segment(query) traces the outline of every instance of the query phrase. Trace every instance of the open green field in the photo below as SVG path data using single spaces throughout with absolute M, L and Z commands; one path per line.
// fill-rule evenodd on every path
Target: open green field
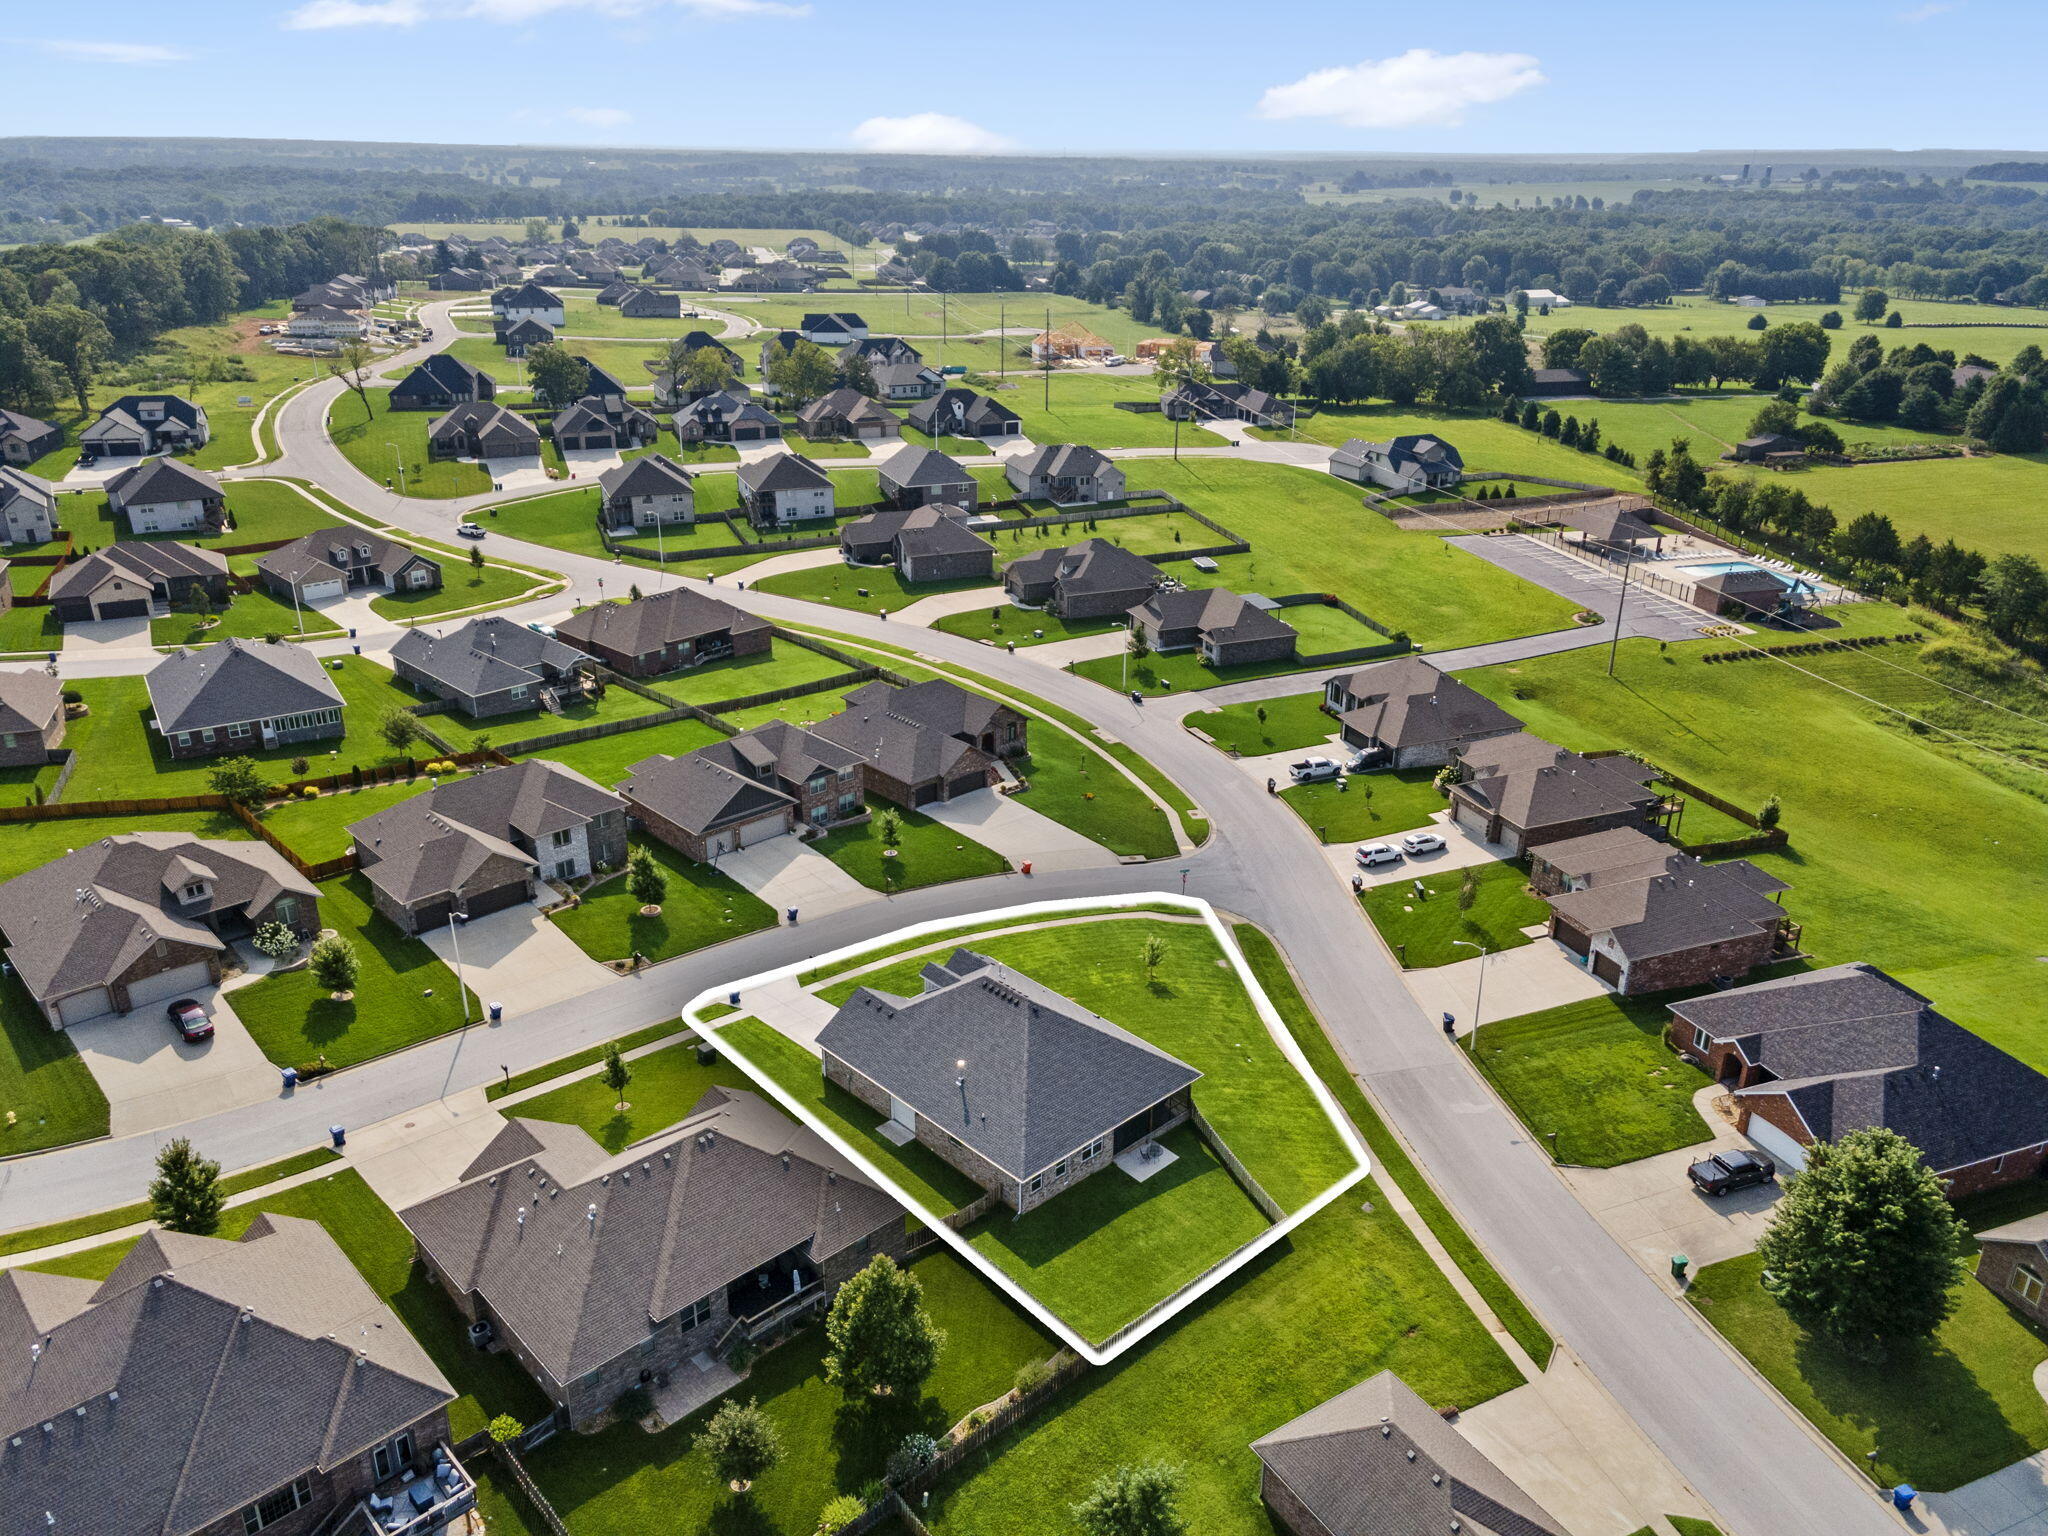
M 1773 396 L 1731 388 L 1720 391 L 1689 391 L 1680 399 L 1652 401 L 1578 399 L 1553 402 L 1560 415 L 1575 415 L 1581 423 L 1597 418 L 1604 441 L 1617 442 L 1644 461 L 1654 449 L 1668 449 L 1673 437 L 1689 438 L 1695 459 L 1708 465 L 1746 436 L 1756 414 Z M 1840 433 L 1846 446 L 1867 444 L 1891 447 L 1909 444 L 1954 442 L 1954 434 L 1920 431 L 1892 425 L 1829 418 L 1828 425 Z M 1821 419 L 1802 411 L 1799 418 L 1804 425 Z
M 208 780 L 221 758 L 171 759 L 149 721 L 155 716 L 144 677 L 81 678 L 75 685 L 91 712 L 69 724 L 65 744 L 78 754 L 79 762 L 64 795 L 75 801 L 176 796 L 210 793 Z M 415 701 L 398 687 L 390 671 L 361 656 L 330 659 L 325 674 L 343 696 L 343 737 L 264 749 L 260 746 L 247 753 L 271 779 L 290 778 L 289 764 L 303 755 L 315 774 L 345 772 L 354 766 L 373 767 L 398 758 L 376 731 L 387 712 Z
M 1611 1167 L 1706 1140 L 1709 1129 L 1692 1106 L 1692 1095 L 1713 1080 L 1669 1048 L 1662 1035 L 1670 1016 L 1664 1003 L 1605 995 L 1482 1026 L 1472 1044 L 1473 1059 L 1543 1146 L 1564 1163 Z
M 1140 340 L 1163 334 L 1156 328 L 1133 320 L 1126 310 L 1107 308 L 1070 295 L 1007 293 L 971 294 L 898 290 L 816 295 L 767 295 L 750 302 L 742 295 L 720 295 L 731 303 L 705 302 L 741 314 L 765 328 L 795 327 L 804 314 L 824 309 L 851 309 L 862 316 L 876 335 L 900 335 L 911 338 L 929 362 L 937 363 L 937 343 L 942 334 L 958 339 L 995 331 L 999 324 L 1019 334 L 1010 339 L 1022 346 L 1048 322 L 1055 330 L 1071 322 L 1079 322 L 1128 355 Z M 948 355 L 948 364 L 968 360 Z
M 1317 691 L 1189 714 L 1184 723 L 1210 736 L 1218 749 L 1251 756 L 1327 745 L 1340 729 L 1337 719 L 1322 709 L 1324 695 Z M 1335 756 L 1335 751 L 1318 754 Z
M 545 1416 L 549 1404 L 509 1351 L 481 1352 L 469 1345 L 465 1322 L 440 1288 L 414 1260 L 411 1235 L 355 1171 L 347 1169 L 224 1211 L 216 1237 L 238 1238 L 261 1212 L 313 1220 L 324 1226 L 372 1288 L 397 1314 L 460 1395 L 449 1407 L 451 1431 L 457 1441 L 481 1430 L 491 1417 L 506 1412 L 528 1425 Z M 53 1272 L 98 1279 L 110 1274 L 133 1245 L 132 1238 L 33 1267 Z
M 508 1108 L 511 1116 L 577 1124 L 608 1150 L 614 1153 L 685 1118 L 709 1088 L 722 1087 L 757 1091 L 751 1078 L 722 1058 L 708 1066 L 698 1063 L 695 1043 L 678 1043 L 628 1061 L 632 1076 L 625 1093 L 626 1110 L 618 1110 L 619 1099 L 598 1075 L 580 1077 Z
M 711 866 L 686 859 L 656 839 L 640 838 L 635 843 L 649 851 L 667 878 L 668 888 L 656 915 L 641 915 L 641 904 L 629 894 L 623 872 L 588 889 L 578 905 L 555 912 L 553 921 L 593 959 L 601 961 L 625 960 L 636 954 L 653 963 L 777 923 L 779 915 L 749 891 Z
M 704 1457 L 691 1448 L 716 1403 L 652 1437 L 630 1423 L 592 1435 L 563 1434 L 524 1459 L 545 1496 L 577 1536 L 645 1536 L 652 1531 L 703 1532 L 718 1536 L 809 1536 L 825 1503 L 879 1479 L 886 1457 L 913 1431 L 939 1436 L 972 1409 L 1005 1394 L 1022 1364 L 1051 1355 L 1054 1345 L 1027 1318 L 949 1250 L 940 1249 L 909 1266 L 923 1291 L 923 1302 L 947 1340 L 919 1402 L 849 1406 L 839 1388 L 824 1379 L 825 1330 L 815 1325 L 757 1361 L 733 1397 L 755 1400 L 777 1427 L 785 1455 L 745 1496 L 734 1496 L 713 1478 Z
M 1280 796 L 1324 842 L 1367 842 L 1428 826 L 1433 815 L 1446 809 L 1447 799 L 1434 785 L 1435 769 L 1391 770 L 1349 775 L 1341 788 L 1334 782 L 1296 785 L 1280 790 Z M 1349 749 L 1340 747 L 1339 752 L 1325 755 L 1348 754 Z
M 2022 554 L 2048 561 L 2048 455 L 2034 454 L 1869 464 L 1850 467 L 1822 466 L 1794 473 L 1787 481 L 1832 510 L 1843 526 L 1865 511 L 1890 517 L 1903 540 L 1924 533 L 1937 544 L 1949 538 L 1992 559 L 2001 554 Z M 1746 469 L 1732 472 L 1761 477 L 1768 471 Z
M 1529 730 L 1571 748 L 1625 747 L 1737 804 L 1755 806 L 1776 792 L 1794 841 L 1784 854 L 1756 854 L 1753 861 L 1792 885 L 1784 903 L 1805 926 L 1804 946 L 1823 964 L 1868 960 L 1930 996 L 1942 1010 L 2033 1065 L 2048 1066 L 2048 977 L 2035 936 L 2048 928 L 2048 871 L 2038 853 L 2048 845 L 2048 807 L 2036 771 L 1949 741 L 1936 730 L 1921 732 L 1843 689 L 1884 701 L 1977 739 L 2023 745 L 2039 733 L 2039 725 L 1957 698 L 1928 675 L 1927 647 L 1892 646 L 1799 658 L 1800 669 L 1769 661 L 1713 666 L 1698 659 L 1715 641 L 1669 645 L 1624 640 L 1612 680 L 1599 653 L 1565 654 L 1459 674 L 1524 720 Z M 1901 610 L 1872 605 L 1840 611 L 1856 627 L 1890 632 L 1917 627 Z M 1798 721 L 1796 733 L 1766 729 L 1771 721 Z
M 1708 1266 L 1694 1277 L 1687 1296 L 1704 1317 L 1824 1435 L 1886 1488 L 1902 1481 L 1929 1491 L 1947 1491 L 2020 1461 L 2048 1444 L 2048 1411 L 2032 1381 L 2034 1369 L 2048 1356 L 2048 1345 L 1973 1278 L 1957 1282 L 1957 1311 L 1926 1344 L 1894 1346 L 1882 1361 L 1852 1361 L 1837 1347 L 1800 1329 L 1761 1286 L 1761 1259 L 1752 1254 Z
M 329 407 L 328 426 L 331 439 L 353 466 L 376 483 L 397 489 L 402 469 L 405 495 L 440 500 L 489 492 L 493 485 L 488 471 L 476 463 L 428 458 L 428 429 L 438 414 L 431 411 L 389 411 L 389 390 L 369 390 L 370 413 L 366 418 L 362 401 L 349 391 L 337 396 Z
M 1335 447 L 1354 437 L 1374 441 L 1411 433 L 1440 435 L 1458 447 L 1468 471 L 1489 471 L 1570 481 L 1640 491 L 1639 476 L 1598 454 L 1586 454 L 1486 413 L 1455 412 L 1420 404 L 1404 407 L 1388 404 L 1324 408 L 1299 422 L 1293 434 L 1284 429 L 1251 428 L 1253 436 L 1283 442 L 1293 437 Z M 1352 487 L 1342 481 L 1336 483 L 1354 503 L 1369 487 Z M 1600 414 L 1589 407 L 1580 416 Z
M 352 996 L 339 1002 L 317 983 L 307 967 L 266 976 L 234 992 L 234 1009 L 266 1056 L 279 1065 L 307 1066 L 322 1058 L 338 1069 L 458 1028 L 480 1012 L 472 993 L 466 1001 L 453 973 L 423 941 L 402 932 L 374 909 L 368 881 L 358 874 L 324 882 L 320 888 L 320 922 L 354 944 L 361 971 Z
M 1011 868 L 1006 858 L 946 824 L 916 811 L 889 806 L 880 800 L 869 801 L 870 821 L 832 829 L 812 845 L 861 884 L 885 893 L 915 889 L 922 886 L 1003 873 Z M 882 816 L 893 809 L 898 817 L 898 841 L 892 849 L 884 842 Z
M 1122 1464 L 1167 1462 L 1186 1471 L 1181 1510 L 1190 1531 L 1205 1536 L 1275 1536 L 1275 1521 L 1258 1497 L 1260 1465 L 1249 1442 L 1382 1369 L 1394 1370 L 1431 1405 L 1469 1407 L 1521 1383 L 1517 1373 L 1383 1199 L 1344 1199 L 1325 1209 L 1189 1312 L 1109 1366 L 1078 1380 L 1038 1415 L 941 1482 L 920 1517 L 937 1536 L 1046 1531 L 1046 1512 L 1078 1497 L 1096 1478 Z
M 1076 443 L 1102 448 L 1169 446 L 1175 442 L 1175 424 L 1159 411 L 1136 413 L 1115 408 L 1117 400 L 1157 404 L 1162 391 L 1150 377 L 1055 372 L 1049 380 L 1050 404 L 1044 380 L 1029 378 L 1016 389 L 1002 391 L 994 397 L 1022 418 L 1024 434 L 1037 444 Z M 1225 445 L 1228 438 L 1185 422 L 1179 426 L 1178 441 L 1182 448 Z M 1131 489 L 1147 488 L 1146 463 L 1125 466 Z
M 1368 888 L 1362 899 L 1367 916 L 1407 970 L 1479 959 L 1481 949 L 1493 954 L 1532 942 L 1521 929 L 1547 920 L 1549 907 L 1526 891 L 1527 872 L 1513 864 L 1491 863 L 1419 876 L 1425 895 L 1418 899 L 1413 892 L 1414 880 L 1407 878 Z M 1459 910 L 1461 888 L 1468 876 L 1475 881 L 1473 900 L 1468 910 Z

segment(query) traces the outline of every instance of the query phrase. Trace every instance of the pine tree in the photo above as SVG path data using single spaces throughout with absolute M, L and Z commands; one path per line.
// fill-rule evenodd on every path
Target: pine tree
M 157 1174 L 148 1189 L 152 1217 L 160 1226 L 175 1232 L 209 1235 L 216 1230 L 225 1195 L 219 1184 L 220 1164 L 198 1155 L 188 1139 L 181 1137 L 166 1143 L 156 1158 Z

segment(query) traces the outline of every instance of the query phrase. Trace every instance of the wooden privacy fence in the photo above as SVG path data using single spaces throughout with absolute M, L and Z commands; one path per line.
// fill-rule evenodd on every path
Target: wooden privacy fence
M 1190 1100 L 1189 1121 L 1196 1134 L 1224 1166 L 1242 1190 L 1271 1222 L 1277 1223 L 1285 1219 L 1287 1213 L 1270 1195 L 1242 1163 L 1194 1103 Z

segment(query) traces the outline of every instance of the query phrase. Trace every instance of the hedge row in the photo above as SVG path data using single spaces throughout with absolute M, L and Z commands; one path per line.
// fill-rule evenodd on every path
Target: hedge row
M 1758 647 L 1706 653 L 1701 659 L 1707 663 L 1748 660 L 1776 656 L 1791 656 L 1857 649 L 1897 642 L 1912 643 L 1924 641 L 1924 634 L 1910 632 L 1893 635 L 1871 635 L 1787 645 Z

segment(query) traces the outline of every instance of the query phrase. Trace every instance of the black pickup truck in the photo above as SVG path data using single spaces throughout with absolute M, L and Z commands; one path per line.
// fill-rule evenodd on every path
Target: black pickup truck
M 1774 1181 L 1777 1171 L 1773 1162 L 1759 1153 L 1731 1149 L 1718 1152 L 1688 1167 L 1688 1177 L 1695 1186 L 1706 1194 L 1717 1197 L 1738 1189 Z

